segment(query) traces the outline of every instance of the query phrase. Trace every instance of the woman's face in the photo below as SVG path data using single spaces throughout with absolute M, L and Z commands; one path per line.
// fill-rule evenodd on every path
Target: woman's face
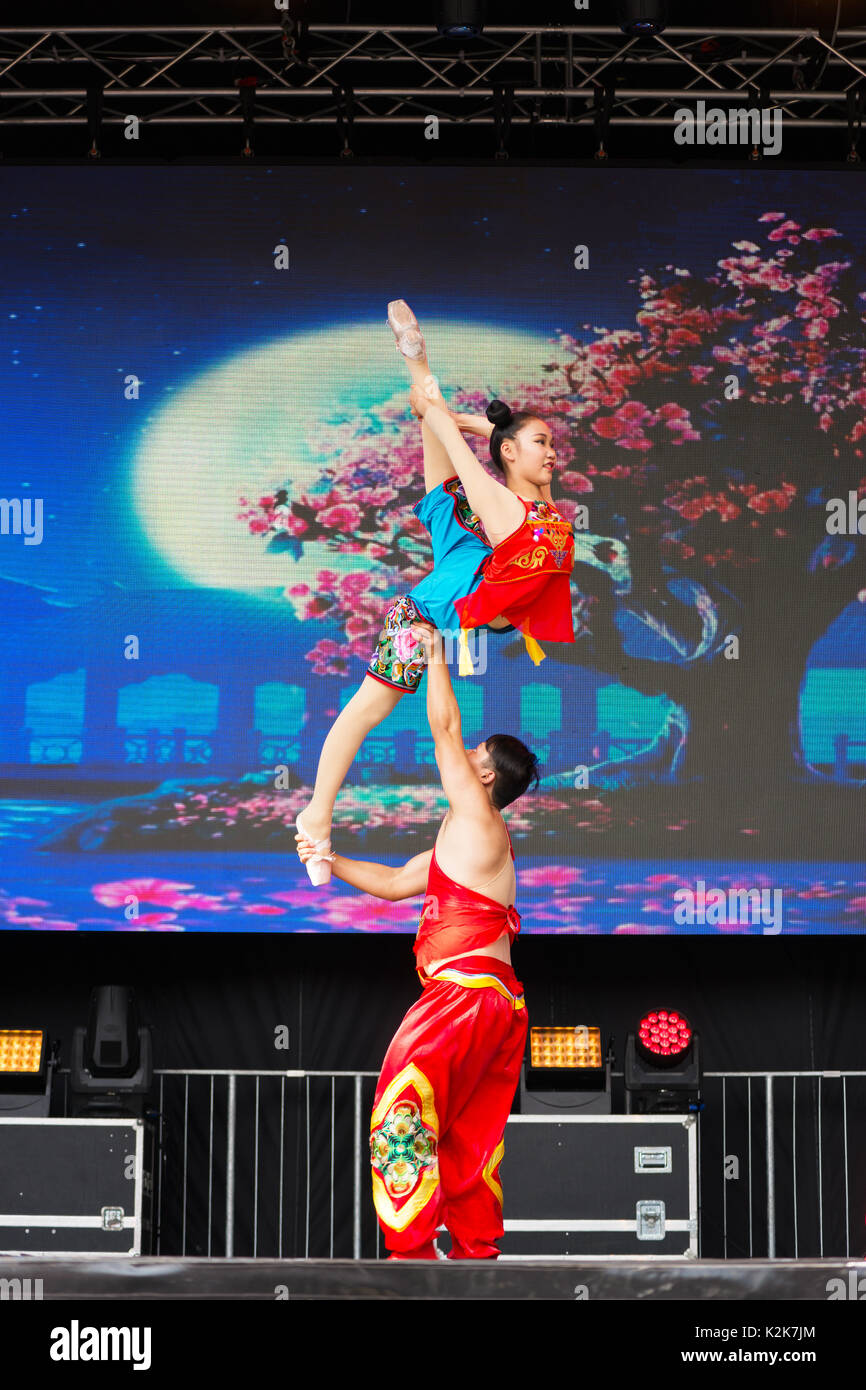
M 509 471 L 516 479 L 542 487 L 550 483 L 555 467 L 556 455 L 550 430 L 542 420 L 534 418 L 525 422 L 514 438 L 503 442 L 501 456 L 507 464 Z

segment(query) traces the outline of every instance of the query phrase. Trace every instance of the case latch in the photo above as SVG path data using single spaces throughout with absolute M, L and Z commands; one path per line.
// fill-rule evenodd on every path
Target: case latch
M 636 1205 L 637 1239 L 642 1240 L 663 1240 L 665 1236 L 665 1202 L 654 1200 L 641 1200 Z
M 103 1230 L 122 1230 L 124 1227 L 124 1209 L 121 1207 L 104 1207 L 101 1209 L 102 1221 Z

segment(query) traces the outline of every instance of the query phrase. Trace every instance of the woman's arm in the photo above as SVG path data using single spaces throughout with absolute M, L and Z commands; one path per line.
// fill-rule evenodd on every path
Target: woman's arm
M 494 544 L 514 532 L 524 519 L 525 509 L 517 495 L 491 477 L 485 470 L 461 435 L 459 426 L 448 411 L 430 403 L 419 388 L 412 388 L 413 400 L 428 427 L 446 448 L 455 471 L 459 476 L 471 508 L 479 517 L 490 541 Z
M 494 428 L 493 423 L 488 420 L 486 416 L 451 412 L 461 431 L 490 439 Z

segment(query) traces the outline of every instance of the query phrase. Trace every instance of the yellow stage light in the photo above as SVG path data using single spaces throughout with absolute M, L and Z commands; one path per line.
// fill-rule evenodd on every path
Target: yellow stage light
M 42 1068 L 45 1048 L 47 1039 L 44 1030 L 0 1029 L 0 1074 L 7 1077 L 39 1074 Z
M 530 1032 L 530 1067 L 535 1068 L 582 1068 L 599 1069 L 603 1066 L 600 1028 L 579 1025 L 574 1027 L 531 1027 Z

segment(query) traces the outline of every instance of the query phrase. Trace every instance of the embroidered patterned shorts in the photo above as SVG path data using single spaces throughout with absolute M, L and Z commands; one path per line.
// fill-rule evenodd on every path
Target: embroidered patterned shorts
M 368 673 L 384 683 L 403 691 L 412 692 L 416 691 L 426 668 L 426 658 L 423 646 L 415 642 L 410 630 L 411 624 L 428 620 L 408 594 L 398 597 L 388 610 L 376 649 L 368 665 Z

